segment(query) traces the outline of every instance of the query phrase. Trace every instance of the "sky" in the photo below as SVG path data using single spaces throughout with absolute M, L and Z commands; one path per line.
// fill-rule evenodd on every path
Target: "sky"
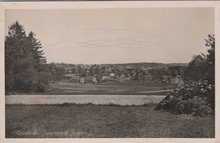
M 187 63 L 191 60 L 193 56 L 202 53 L 206 53 L 205 40 L 208 34 L 214 34 L 214 8 L 116 8 L 110 8 L 108 9 L 95 9 L 43 10 L 6 10 L 5 15 L 5 33 L 7 36 L 8 26 L 17 21 L 22 24 L 27 32 L 33 31 L 42 44 L 44 52 L 48 62 L 80 64 L 98 64 L 121 63 L 153 62 L 168 63 Z

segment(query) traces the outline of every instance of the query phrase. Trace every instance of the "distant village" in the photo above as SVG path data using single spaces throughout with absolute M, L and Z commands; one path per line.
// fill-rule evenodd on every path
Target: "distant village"
M 106 64 L 100 65 L 94 64 L 96 65 L 76 64 L 63 64 L 65 63 L 60 64 L 52 63 L 57 68 L 62 69 L 62 77 L 60 77 L 60 80 L 64 82 L 68 82 L 84 84 L 90 83 L 93 84 L 97 84 L 109 81 L 121 82 L 130 81 L 151 81 L 165 83 L 179 83 L 183 82 L 184 76 L 184 71 L 186 67 L 186 64 L 171 64 L 149 63 L 143 63 L 121 64 Z

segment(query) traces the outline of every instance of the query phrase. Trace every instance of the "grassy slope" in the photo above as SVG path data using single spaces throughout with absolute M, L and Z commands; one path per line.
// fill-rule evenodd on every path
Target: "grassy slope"
M 118 82 L 108 81 L 110 82 L 106 82 L 100 83 L 96 85 L 90 83 L 84 84 L 66 82 L 50 83 L 51 88 L 52 89 L 48 91 L 43 93 L 16 93 L 8 93 L 8 95 L 22 94 L 29 95 L 42 95 L 40 94 L 47 95 L 64 95 L 62 94 L 69 95 L 165 95 L 170 91 L 167 91 L 177 86 L 175 84 L 157 83 L 150 82 L 144 81 L 132 81 Z
M 151 137 L 155 138 L 160 137 L 189 137 L 214 137 L 214 116 L 206 117 L 195 117 L 187 115 L 176 115 L 166 112 L 153 110 L 156 105 L 140 106 L 108 106 L 80 105 L 75 105 L 33 106 L 6 105 L 6 137 L 86 137 L 112 137 L 116 138 L 120 137 L 124 138 L 129 137 Z

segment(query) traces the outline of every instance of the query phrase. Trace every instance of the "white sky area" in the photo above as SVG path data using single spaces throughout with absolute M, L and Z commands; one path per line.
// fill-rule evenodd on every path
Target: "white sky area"
M 117 63 L 153 62 L 170 63 L 182 63 L 189 62 L 193 56 L 201 53 L 205 53 L 207 49 L 204 40 L 208 34 L 214 34 L 214 8 L 126 8 L 122 8 L 120 9 L 83 9 L 61 10 L 6 10 L 5 15 L 5 30 L 7 34 L 7 27 L 16 21 L 23 25 L 27 32 L 33 31 L 41 42 L 43 46 L 44 53 L 47 58 L 48 63 L 53 62 L 60 62 L 76 64 L 94 64 Z

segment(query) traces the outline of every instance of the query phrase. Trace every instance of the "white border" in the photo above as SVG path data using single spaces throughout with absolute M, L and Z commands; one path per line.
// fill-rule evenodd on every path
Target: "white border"
M 220 2 L 216 1 L 211 1 L 207 2 L 201 1 L 180 1 L 176 2 L 172 1 L 152 1 L 148 2 L 144 1 L 128 1 L 130 2 L 122 1 L 110 1 L 102 2 L 98 1 L 94 2 L 89 1 L 89 2 L 84 1 L 82 2 L 9 2 L 11 3 L 4 2 L 0 3 L 0 64 L 0 98 L 0 143 L 9 143 L 14 142 L 23 143 L 27 143 L 31 142 L 36 143 L 42 142 L 49 143 L 47 142 L 54 143 L 61 143 L 59 142 L 66 143 L 72 142 L 83 143 L 92 143 L 115 142 L 119 143 L 123 142 L 130 143 L 145 143 L 149 142 L 153 143 L 160 142 L 160 143 L 167 142 L 174 143 L 178 142 L 179 143 L 188 142 L 192 143 L 196 142 L 207 143 L 220 143 L 219 136 L 220 131 L 220 127 L 219 120 L 220 122 L 219 108 L 220 98 L 218 93 L 220 93 L 218 88 L 219 86 L 220 77 L 218 73 L 220 68 L 218 67 L 220 59 L 219 54 L 220 52 L 218 48 L 216 48 L 216 125 L 215 123 L 216 133 L 215 138 L 211 139 L 201 138 L 144 138 L 125 138 L 121 139 L 117 138 L 97 138 L 93 139 L 77 138 L 69 139 L 71 138 L 47 139 L 43 138 L 31 139 L 5 139 L 5 106 L 4 83 L 4 11 L 7 9 L 78 9 L 109 8 L 140 8 L 161 7 L 165 7 L 169 8 L 174 7 L 178 8 L 183 7 L 215 7 L 215 29 L 216 43 L 216 47 L 219 47 L 220 29 Z

